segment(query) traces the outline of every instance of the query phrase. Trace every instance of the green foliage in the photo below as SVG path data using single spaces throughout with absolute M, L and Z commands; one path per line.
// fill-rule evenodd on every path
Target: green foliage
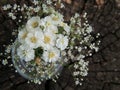
M 43 49 L 41 47 L 37 47 L 39 48 L 35 49 L 35 56 L 37 57 L 41 57 L 43 53 Z
M 9 0 L 0 0 L 0 5 L 4 5 L 8 3 L 7 1 Z
M 63 34 L 64 30 L 65 29 L 61 26 L 58 26 L 58 34 Z

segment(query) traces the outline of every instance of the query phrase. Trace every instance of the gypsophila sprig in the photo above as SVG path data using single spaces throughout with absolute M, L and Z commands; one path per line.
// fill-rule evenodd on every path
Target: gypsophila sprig
M 21 5 L 17 4 L 12 5 L 8 4 L 3 6 L 3 10 L 7 12 L 8 12 L 8 17 L 9 17 L 17 23 L 15 24 L 19 26 L 17 30 L 13 30 L 12 34 L 17 36 L 17 37 L 13 44 L 8 46 L 6 50 L 7 53 L 10 53 L 10 49 L 12 54 L 12 59 L 14 66 L 21 75 L 26 78 L 32 82 L 36 83 L 41 84 L 42 81 L 46 80 L 51 79 L 56 82 L 56 80 L 60 74 L 61 71 L 64 66 L 66 66 L 74 68 L 74 71 L 72 71 L 72 74 L 74 78 L 76 86 L 77 85 L 82 85 L 81 81 L 83 81 L 82 77 L 84 77 L 88 75 L 88 67 L 89 61 L 85 61 L 85 58 L 92 55 L 93 50 L 97 52 L 98 50 L 98 46 L 97 48 L 96 43 L 91 42 L 95 39 L 94 38 L 91 34 L 93 30 L 91 24 L 90 26 L 86 17 L 87 13 L 85 11 L 81 18 L 80 14 L 76 13 L 70 18 L 69 23 L 66 23 L 65 18 L 65 16 L 60 12 L 56 10 L 57 5 L 59 4 L 60 9 L 65 7 L 63 3 L 61 3 L 61 0 L 55 1 L 49 0 L 43 1 L 45 0 L 32 0 L 30 5 L 25 4 Z M 7 60 L 6 59 L 2 61 L 4 65 L 8 64 Z M 69 65 L 70 61 L 71 62 L 73 63 Z M 84 22 L 81 21 L 84 19 Z

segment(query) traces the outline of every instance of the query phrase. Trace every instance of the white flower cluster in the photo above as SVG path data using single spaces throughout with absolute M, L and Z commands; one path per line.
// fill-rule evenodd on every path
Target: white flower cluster
M 16 24 L 19 25 L 19 29 L 16 30 L 16 33 L 14 30 L 13 34 L 18 34 L 17 45 L 19 41 L 19 45 L 20 44 L 17 48 L 17 56 L 19 56 L 20 60 L 25 60 L 27 64 L 26 63 L 26 68 L 30 68 L 30 72 L 35 72 L 30 74 L 36 79 L 33 79 L 33 82 L 41 84 L 40 83 L 44 80 L 40 80 L 37 78 L 38 76 L 46 79 L 51 78 L 55 81 L 52 77 L 53 73 L 55 72 L 59 65 L 63 66 L 63 64 L 71 62 L 75 62 L 71 65 L 74 67 L 73 75 L 75 80 L 75 84 L 77 85 L 81 85 L 81 81 L 82 81 L 81 77 L 87 76 L 88 72 L 88 61 L 85 61 L 85 57 L 90 56 L 92 55 L 92 51 L 98 51 L 98 47 L 96 47 L 96 43 L 92 42 L 94 38 L 91 34 L 93 30 L 92 26 L 88 23 L 88 21 L 86 17 L 88 13 L 84 13 L 82 18 L 80 17 L 82 16 L 77 13 L 75 13 L 75 15 L 71 17 L 69 21 L 69 26 L 64 20 L 63 15 L 57 12 L 55 8 L 59 8 L 59 10 L 57 11 L 63 12 L 60 9 L 65 7 L 63 3 L 61 3 L 61 0 L 50 0 L 32 0 L 32 5 L 23 4 L 22 7 L 19 3 L 19 5 L 16 4 L 12 5 L 8 4 L 4 6 L 3 5 L 3 10 L 8 11 L 8 16 L 14 20 L 15 20 Z M 8 64 L 7 60 L 6 59 L 1 63 L 5 64 L 3 65 Z M 6 50 L 7 54 L 9 52 L 10 54 L 10 47 Z M 18 57 L 16 57 L 16 62 L 19 62 Z M 24 73 L 25 73 L 26 69 L 23 69 Z M 100 36 L 98 35 L 95 37 L 97 38 Z M 34 66 L 32 67 L 28 67 L 32 65 Z M 98 46 L 99 44 L 101 42 L 98 42 Z M 59 75 L 57 73 L 55 76 Z M 7 57 L 7 59 L 9 58 L 11 57 Z M 18 65 L 18 67 L 20 66 L 22 65 Z
M 83 80 L 84 79 L 80 80 L 79 77 L 81 76 L 85 76 L 83 77 L 87 76 L 88 72 L 88 62 L 89 64 L 88 60 L 86 63 L 82 58 L 80 61 L 79 59 L 79 62 L 74 64 L 74 66 L 75 72 L 74 70 L 73 74 L 75 81 L 76 86 L 77 85 L 82 83 L 79 82 Z
M 70 31 L 70 27 L 66 24 L 68 23 L 64 23 L 63 17 L 60 13 L 56 12 L 55 14 L 52 14 L 43 18 L 39 19 L 41 18 L 38 16 L 33 17 L 28 20 L 26 26 L 19 31 L 18 37 L 19 41 L 21 44 L 17 51 L 17 53 L 20 58 L 25 60 L 26 62 L 29 61 L 33 60 L 35 57 L 35 49 L 38 49 L 36 48 L 41 47 L 43 50 L 43 54 L 40 58 L 44 60 L 46 62 L 54 62 L 60 59 L 61 56 L 60 55 L 61 51 L 65 50 L 68 45 L 68 38 Z M 63 31 L 60 33 L 59 27 L 61 27 Z

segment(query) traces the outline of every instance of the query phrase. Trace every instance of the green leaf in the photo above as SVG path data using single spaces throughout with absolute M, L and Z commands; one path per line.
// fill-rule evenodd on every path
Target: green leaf
M 61 26 L 58 26 L 58 34 L 62 34 L 64 30 L 65 29 Z
M 37 47 L 39 48 L 35 49 L 35 56 L 37 57 L 41 57 L 43 53 L 43 49 L 41 47 Z
M 42 17 L 44 13 L 43 12 L 41 9 L 38 13 L 39 16 Z

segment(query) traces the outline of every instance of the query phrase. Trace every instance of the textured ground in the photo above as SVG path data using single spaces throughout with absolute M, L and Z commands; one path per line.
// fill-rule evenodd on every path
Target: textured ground
M 87 58 L 90 62 L 89 66 L 90 70 L 88 75 L 83 82 L 83 86 L 75 86 L 73 81 L 73 77 L 71 75 L 70 71 L 66 68 L 64 68 L 60 77 L 57 82 L 58 83 L 55 83 L 51 81 L 50 80 L 45 82 L 41 85 L 37 85 L 30 83 L 29 85 L 26 80 L 19 75 L 20 74 L 15 73 L 13 68 L 9 68 L 0 64 L 0 90 L 120 90 L 120 0 L 115 0 L 117 1 L 111 0 L 95 0 L 98 1 L 92 0 L 73 0 L 72 5 L 67 5 L 68 12 L 74 13 L 72 12 L 77 11 L 81 12 L 80 13 L 85 9 L 88 13 L 88 17 L 91 24 L 94 28 L 94 34 L 98 33 L 102 34 L 101 35 L 99 39 L 102 41 L 101 43 L 99 52 L 94 54 L 91 58 Z M 12 22 L 8 19 L 5 18 L 4 14 L 0 10 L 0 51 L 2 51 L 5 49 L 1 46 L 4 44 L 8 44 L 10 41 L 11 31 L 14 26 L 14 22 Z M 0 0 L 0 4 L 4 3 L 2 1 L 4 0 Z M 1 61 L 3 57 L 0 57 Z M 104 1 L 105 2 L 100 2 L 100 1 Z

